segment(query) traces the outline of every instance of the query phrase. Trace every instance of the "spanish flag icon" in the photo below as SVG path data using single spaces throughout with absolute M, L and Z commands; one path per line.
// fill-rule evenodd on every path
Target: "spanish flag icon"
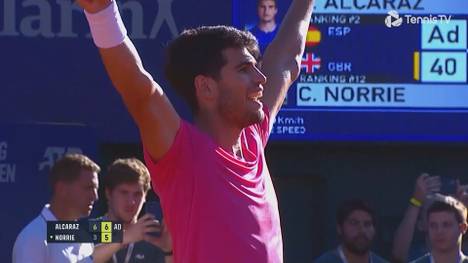
M 307 47 L 311 47 L 315 46 L 319 44 L 321 40 L 321 34 L 320 30 L 315 27 L 311 25 L 310 24 L 306 37 L 306 45 Z

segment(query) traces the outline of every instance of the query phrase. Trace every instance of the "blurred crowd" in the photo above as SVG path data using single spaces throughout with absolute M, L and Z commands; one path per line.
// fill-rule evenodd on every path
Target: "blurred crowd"
M 156 212 L 143 214 L 142 209 L 146 201 L 151 182 L 148 170 L 142 162 L 135 158 L 117 159 L 108 168 L 104 177 L 104 191 L 108 209 L 98 220 L 123 221 L 124 229 L 123 243 L 93 245 L 88 243 L 59 243 L 47 245 L 44 241 L 46 234 L 46 221 L 65 220 L 77 220 L 84 217 L 88 217 L 98 196 L 99 180 L 100 167 L 86 156 L 78 154 L 70 154 L 57 161 L 50 172 L 49 180 L 53 193 L 49 203 L 45 205 L 40 215 L 25 227 L 18 236 L 13 251 L 13 262 L 27 262 L 32 256 L 41 257 L 46 253 L 48 258 L 60 258 L 63 251 L 78 251 L 74 256 L 78 262 L 134 262 L 129 259 L 145 259 L 137 262 L 172 262 L 172 251 L 171 236 L 168 229 L 162 221 L 162 216 Z M 340 244 L 316 258 L 315 263 L 370 263 L 393 262 L 435 263 L 468 262 L 467 258 L 462 251 L 468 251 L 468 242 L 462 242 L 467 229 L 468 186 L 456 180 L 447 183 L 441 177 L 423 173 L 417 178 L 412 195 L 408 197 L 408 206 L 394 235 L 391 258 L 385 259 L 372 251 L 373 243 L 378 230 L 376 226 L 376 212 L 364 199 L 348 199 L 340 205 L 336 212 L 336 234 Z M 441 193 L 453 190 L 451 195 Z

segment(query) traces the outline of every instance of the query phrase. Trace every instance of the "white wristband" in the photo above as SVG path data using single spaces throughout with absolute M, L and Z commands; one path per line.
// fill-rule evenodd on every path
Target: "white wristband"
M 127 36 L 127 32 L 122 20 L 115 0 L 109 5 L 109 6 L 102 10 L 96 13 L 89 13 L 85 11 L 85 14 L 88 21 L 93 39 L 96 46 L 100 48 L 109 48 L 117 46 L 123 42 Z

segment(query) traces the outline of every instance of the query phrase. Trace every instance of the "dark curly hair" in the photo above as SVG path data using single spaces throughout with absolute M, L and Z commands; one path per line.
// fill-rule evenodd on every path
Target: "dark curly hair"
M 238 30 L 232 26 L 204 26 L 183 31 L 180 36 L 171 42 L 166 51 L 166 57 L 165 74 L 171 86 L 175 89 L 178 94 L 184 98 L 190 107 L 193 113 L 197 113 L 199 107 L 195 93 L 194 80 L 197 75 L 203 75 L 211 77 L 218 81 L 221 69 L 227 62 L 222 52 L 228 48 L 246 48 L 257 60 L 260 54 L 257 40 L 250 32 Z

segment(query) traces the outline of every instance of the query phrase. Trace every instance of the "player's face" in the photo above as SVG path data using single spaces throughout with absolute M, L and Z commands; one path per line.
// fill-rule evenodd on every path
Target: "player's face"
M 93 207 L 94 202 L 99 198 L 97 193 L 98 187 L 98 178 L 97 173 L 91 171 L 85 170 L 81 170 L 79 177 L 74 181 L 66 184 L 66 193 L 65 198 L 67 198 L 67 203 L 69 207 L 76 211 L 79 217 L 89 216 Z
M 370 250 L 372 242 L 374 238 L 375 233 L 375 229 L 373 223 L 372 218 L 366 211 L 357 210 L 352 212 L 344 222 L 343 225 L 338 227 L 338 231 L 341 236 L 342 241 L 344 246 L 349 250 L 357 254 L 361 254 L 365 253 Z
M 270 0 L 265 0 L 260 2 L 257 8 L 259 20 L 262 22 L 269 22 L 274 21 L 278 10 L 277 9 L 275 2 Z
M 461 237 L 465 230 L 464 224 L 459 224 L 455 217 L 454 213 L 447 211 L 441 211 L 439 212 L 433 212 L 429 214 L 428 221 L 428 232 L 430 243 L 433 249 L 440 252 L 446 252 L 453 251 L 453 249 L 458 249 L 459 243 L 461 241 Z
M 117 220 L 121 220 L 126 223 L 129 223 L 137 219 L 138 215 L 142 208 L 143 203 L 145 202 L 146 194 L 143 187 L 140 183 L 123 183 L 118 185 L 111 191 L 106 191 L 106 196 L 108 199 L 108 203 L 110 212 L 115 216 Z
M 263 85 L 266 81 L 266 78 L 257 66 L 255 58 L 250 54 L 246 48 L 241 49 L 237 48 L 228 48 L 222 52 L 227 62 L 220 72 L 220 78 L 218 82 L 219 93 L 217 103 L 217 110 L 224 119 L 233 124 L 239 128 L 243 128 L 252 124 L 257 123 L 263 120 L 264 116 L 262 109 L 263 105 L 260 99 L 263 94 Z

